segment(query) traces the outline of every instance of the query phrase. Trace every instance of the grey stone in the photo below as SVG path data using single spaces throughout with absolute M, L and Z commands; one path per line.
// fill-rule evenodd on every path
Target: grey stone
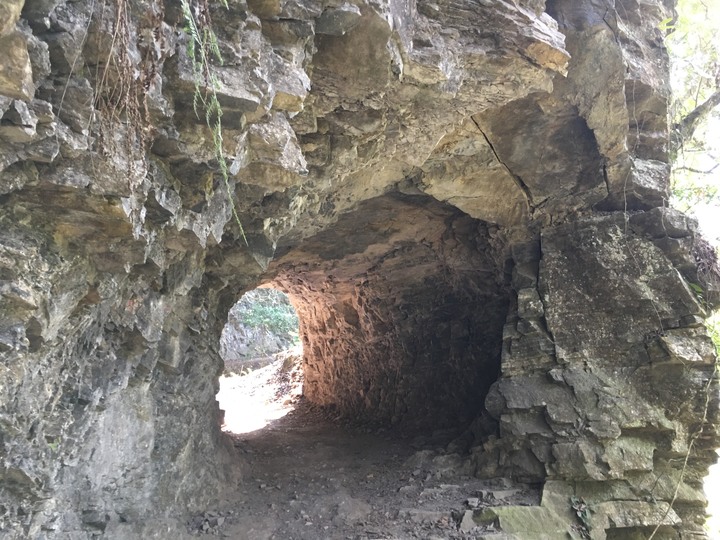
M 42 0 L 8 1 L 0 9 L 0 376 L 0 501 L 3 531 L 11 540 L 29 538 L 183 538 L 184 516 L 212 506 L 212 497 L 234 488 L 245 471 L 233 445 L 221 434 L 215 392 L 223 367 L 219 339 L 231 308 L 244 292 L 264 283 L 287 291 L 300 316 L 306 401 L 375 428 L 427 430 L 429 426 L 473 426 L 459 441 L 442 447 L 471 454 L 418 453 L 406 472 L 422 469 L 409 493 L 431 492 L 433 477 L 461 474 L 513 478 L 569 488 L 538 506 L 462 514 L 460 524 L 499 522 L 503 530 L 484 533 L 534 539 L 573 536 L 569 496 L 586 497 L 598 509 L 597 528 L 610 536 L 660 523 L 688 536 L 702 519 L 703 501 L 695 485 L 678 483 L 683 455 L 703 413 L 715 358 L 701 320 L 714 304 L 714 260 L 685 216 L 662 208 L 668 185 L 667 119 L 668 64 L 656 30 L 672 11 L 668 1 L 625 2 L 622 21 L 599 2 L 569 0 L 465 3 L 439 0 L 414 7 L 399 1 L 341 3 L 253 0 L 210 9 L 223 62 L 213 60 L 206 74 L 195 73 L 178 6 L 167 1 L 162 19 L 154 2 L 128 2 L 129 83 L 148 77 L 139 98 L 139 115 L 124 109 L 101 130 L 97 79 L 107 74 L 110 88 L 122 88 L 107 59 L 115 15 L 92 13 L 93 2 Z M 715 459 L 717 403 L 711 400 L 704 433 L 695 440 L 687 478 L 701 478 Z M 196 84 L 215 88 L 222 111 L 222 139 L 214 138 L 201 107 L 195 112 Z M 348 497 L 334 512 L 340 526 L 365 519 L 368 504 Z M 270 536 L 274 518 L 241 515 L 237 523 L 223 522 L 229 533 L 257 525 Z M 681 503 L 662 520 L 642 497 L 652 491 L 665 509 L 676 485 Z M 449 512 L 412 510 L 407 520 L 449 519 Z M 271 493 L 278 481 L 257 474 Z M 205 524 L 217 533 L 222 515 Z M 703 288 L 702 302 L 687 283 Z M 318 533 L 303 524 L 304 537 Z
M 329 8 L 324 11 L 321 16 L 317 18 L 315 28 L 316 34 L 324 34 L 334 36 L 339 36 L 343 35 L 357 25 L 361 16 L 360 10 L 355 4 L 345 3 L 335 8 Z
M 631 216 L 629 220 L 632 228 L 653 238 L 671 237 L 672 238 L 681 238 L 689 236 L 697 229 L 697 225 L 692 219 L 673 208 L 659 207 L 646 212 L 639 213 Z
M 477 526 L 473 518 L 473 510 L 467 510 L 463 512 L 462 517 L 459 524 L 459 530 L 463 532 L 470 532 L 473 528 Z

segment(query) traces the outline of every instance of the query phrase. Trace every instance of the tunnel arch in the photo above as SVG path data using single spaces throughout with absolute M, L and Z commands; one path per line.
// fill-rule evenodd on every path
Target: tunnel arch
M 273 260 L 257 283 L 286 292 L 298 313 L 303 350 L 304 394 L 311 403 L 334 408 L 343 416 L 367 423 L 416 429 L 429 426 L 456 427 L 468 424 L 482 411 L 489 387 L 499 376 L 503 325 L 509 308 L 510 290 L 501 229 L 470 217 L 458 209 L 427 196 L 413 196 L 394 192 L 362 202 L 355 211 L 341 215 L 335 224 L 294 246 L 279 248 L 280 256 Z
M 219 350 L 224 364 L 223 371 L 219 378 L 219 390 L 216 397 L 221 410 L 221 429 L 232 436 L 261 430 L 273 421 L 283 417 L 294 409 L 302 392 L 303 379 L 301 366 L 302 350 L 299 340 L 297 313 L 285 293 L 268 285 L 263 285 L 243 293 L 231 309 L 221 335 Z

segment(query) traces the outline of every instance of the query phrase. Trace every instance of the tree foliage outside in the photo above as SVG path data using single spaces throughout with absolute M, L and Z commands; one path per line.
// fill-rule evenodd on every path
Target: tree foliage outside
M 672 205 L 697 218 L 704 236 L 717 248 L 720 244 L 720 126 L 720 0 L 677 0 L 677 18 L 663 22 L 663 29 L 667 32 L 666 44 L 670 53 L 672 94 L 670 113 L 670 152 L 673 165 L 671 181 L 672 193 Z M 720 539 L 720 465 L 713 465 L 703 487 L 708 498 L 709 519 L 705 526 L 708 536 Z M 715 312 L 704 322 L 717 350 L 720 354 L 720 312 Z
M 663 25 L 668 34 L 666 41 L 671 59 L 671 80 L 673 95 L 670 111 L 671 133 L 671 157 L 674 162 L 672 180 L 673 205 L 697 217 L 709 240 L 716 244 L 720 241 L 720 220 L 717 216 L 720 211 L 720 139 L 717 135 L 720 130 L 720 0 L 679 0 L 677 7 L 677 17 Z
M 233 308 L 232 316 L 246 326 L 255 329 L 264 330 L 277 335 L 292 337 L 294 342 L 297 338 L 299 321 L 296 313 L 287 296 L 283 292 L 273 289 L 256 289 L 245 294 L 242 298 Z

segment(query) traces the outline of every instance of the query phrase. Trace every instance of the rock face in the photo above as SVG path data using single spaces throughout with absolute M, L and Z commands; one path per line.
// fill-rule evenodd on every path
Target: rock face
M 176 2 L 119 0 L 110 5 L 87 1 L 5 0 L 0 8 L 0 403 L 0 530 L 6 538 L 167 538 L 183 531 L 182 517 L 233 485 L 240 475 L 222 435 L 215 395 L 222 366 L 218 340 L 229 309 L 245 290 L 268 283 L 288 292 L 300 316 L 308 399 L 378 423 L 431 430 L 490 416 L 498 423 L 475 440 L 472 460 L 479 476 L 503 476 L 545 484 L 542 507 L 510 511 L 500 518 L 513 533 L 522 534 L 523 519 L 546 514 L 574 524 L 569 497 L 581 498 L 590 506 L 592 538 L 642 537 L 657 527 L 666 538 L 701 538 L 705 503 L 700 485 L 719 443 L 715 355 L 701 321 L 716 300 L 716 263 L 686 217 L 667 208 L 667 58 L 658 24 L 672 14 L 672 0 L 597 2 L 593 0 L 400 1 L 230 0 L 227 7 L 198 0 L 188 2 L 195 21 L 212 18 L 222 59 L 198 76 L 188 52 L 187 18 Z M 223 139 L 214 141 L 195 89 L 212 82 L 222 109 Z M 219 149 L 227 159 L 227 179 L 217 161 Z

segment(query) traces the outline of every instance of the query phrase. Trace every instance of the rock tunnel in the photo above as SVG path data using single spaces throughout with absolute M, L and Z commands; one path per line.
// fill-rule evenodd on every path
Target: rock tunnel
M 229 309 L 243 292 L 266 283 L 288 293 L 300 316 L 306 399 L 349 417 L 381 425 L 426 430 L 490 419 L 465 457 L 478 477 L 509 478 L 543 485 L 541 513 L 567 520 L 571 497 L 582 497 L 592 509 L 589 525 L 593 538 L 641 538 L 658 526 L 666 538 L 702 538 L 706 504 L 701 483 L 720 443 L 714 349 L 702 322 L 717 300 L 717 262 L 691 220 L 668 206 L 668 60 L 659 27 L 674 12 L 672 0 L 596 2 L 554 0 L 329 2 L 310 0 L 187 1 L 187 10 L 172 2 L 119 0 L 102 8 L 90 1 L 5 0 L 0 8 L 0 457 L 0 531 L 6 538 L 168 538 L 182 530 L 184 514 L 203 508 L 214 493 L 244 477 L 232 447 L 221 432 L 216 392 L 222 365 L 217 346 Z M 189 21 L 216 35 L 220 62 L 202 39 L 185 30 Z
M 502 329 L 508 309 L 508 284 L 503 281 L 503 266 L 496 259 L 488 225 L 432 198 L 395 193 L 365 201 L 357 210 L 341 216 L 337 223 L 279 258 L 270 266 L 274 284 L 288 292 L 299 314 L 304 351 L 305 395 L 316 404 L 332 405 L 353 416 L 391 425 L 454 427 L 467 423 L 480 413 L 489 387 L 499 376 Z

